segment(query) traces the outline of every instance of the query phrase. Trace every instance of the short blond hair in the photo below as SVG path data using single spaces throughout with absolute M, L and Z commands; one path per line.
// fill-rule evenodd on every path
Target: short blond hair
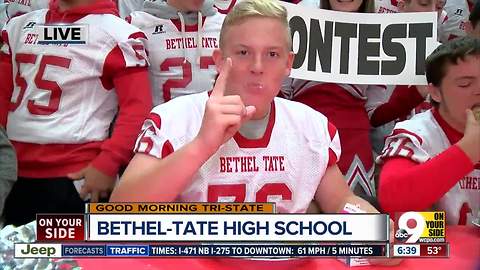
M 280 22 L 285 26 L 286 30 L 288 49 L 291 50 L 292 44 L 292 39 L 290 31 L 286 8 L 277 0 L 243 0 L 238 3 L 228 14 L 224 20 L 222 26 L 220 34 L 220 48 L 224 47 L 225 34 L 229 28 L 234 25 L 239 24 L 243 22 L 247 19 L 253 17 L 264 17 L 276 19 Z

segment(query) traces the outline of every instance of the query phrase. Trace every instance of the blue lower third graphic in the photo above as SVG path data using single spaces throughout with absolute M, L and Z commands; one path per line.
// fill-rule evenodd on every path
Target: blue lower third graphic
M 149 245 L 107 245 L 106 248 L 106 255 L 109 256 L 149 256 Z
M 105 256 L 106 252 L 105 251 L 105 245 L 70 245 L 62 244 L 62 257 L 70 257 L 91 256 Z

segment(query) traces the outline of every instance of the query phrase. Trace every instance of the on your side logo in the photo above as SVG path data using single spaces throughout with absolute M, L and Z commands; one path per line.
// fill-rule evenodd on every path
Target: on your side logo
M 445 242 L 445 212 L 405 212 L 400 215 L 396 222 L 395 239 L 396 242 L 409 243 L 414 243 L 441 242 Z

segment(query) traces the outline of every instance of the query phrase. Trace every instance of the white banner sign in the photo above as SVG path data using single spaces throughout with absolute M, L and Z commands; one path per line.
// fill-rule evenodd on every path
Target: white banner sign
M 427 56 L 438 46 L 437 37 L 437 16 L 436 12 L 386 14 L 335 12 L 327 10 L 307 8 L 287 3 L 283 3 L 288 10 L 289 22 L 293 38 L 293 51 L 296 55 L 293 66 L 291 77 L 300 79 L 338 83 L 398 85 L 415 85 L 426 84 L 424 63 Z

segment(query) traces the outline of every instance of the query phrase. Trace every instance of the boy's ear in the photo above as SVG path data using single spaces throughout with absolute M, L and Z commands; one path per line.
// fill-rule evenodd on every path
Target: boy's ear
M 434 84 L 429 83 L 427 87 L 428 92 L 433 100 L 437 102 L 437 103 L 441 103 L 442 101 L 442 96 L 441 91 L 439 87 L 432 85 Z
M 221 69 L 222 71 L 222 66 L 224 62 L 223 59 L 223 54 L 221 50 L 219 49 L 215 49 L 213 52 L 212 57 L 214 61 L 216 67 L 217 73 L 220 73 Z

